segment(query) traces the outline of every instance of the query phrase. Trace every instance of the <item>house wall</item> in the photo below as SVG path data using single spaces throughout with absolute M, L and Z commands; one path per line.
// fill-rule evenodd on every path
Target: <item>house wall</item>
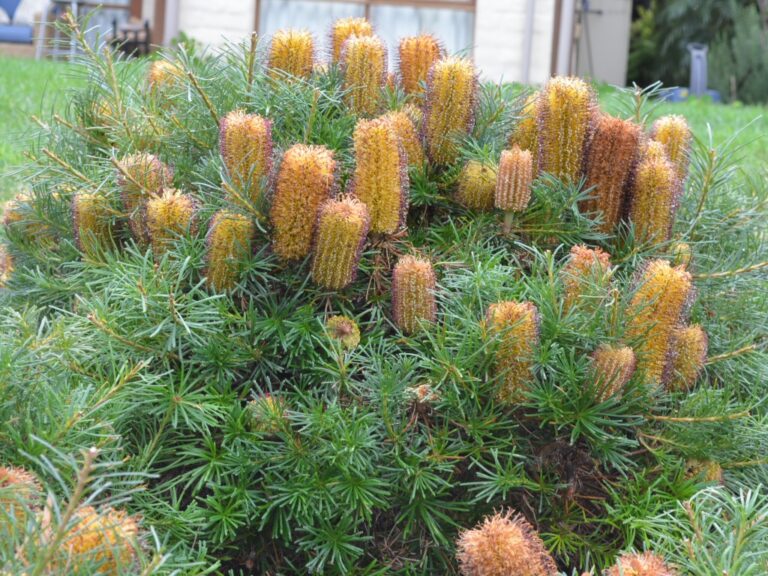
M 179 0 L 179 6 L 177 30 L 182 31 L 205 44 L 218 45 L 225 40 L 240 40 L 250 35 L 253 29 L 255 8 L 255 0 L 217 0 L 213 3 L 209 0 Z

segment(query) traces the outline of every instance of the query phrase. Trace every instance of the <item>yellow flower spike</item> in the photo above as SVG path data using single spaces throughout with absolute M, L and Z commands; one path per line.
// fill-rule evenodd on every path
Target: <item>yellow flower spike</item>
M 310 252 L 320 205 L 334 194 L 336 162 L 332 151 L 324 146 L 309 146 L 297 143 L 285 152 L 278 173 L 270 217 L 274 228 L 273 243 L 275 253 L 284 260 L 292 260 L 306 257 Z
M 147 75 L 147 81 L 151 90 L 162 90 L 176 85 L 185 75 L 183 70 L 175 63 L 165 60 L 157 60 L 150 63 Z
M 583 160 L 593 123 L 596 106 L 593 92 L 587 83 L 581 79 L 573 77 L 553 77 L 541 91 L 537 105 L 540 152 L 540 168 L 563 181 L 573 183 L 578 182 L 582 174 Z
M 428 157 L 435 163 L 444 165 L 453 163 L 457 159 L 459 141 L 470 133 L 474 125 L 474 111 L 476 102 L 477 82 L 475 69 L 470 59 L 455 57 L 448 57 L 437 60 L 430 70 L 428 77 L 426 96 L 426 106 L 422 128 Z
M 401 110 L 390 112 L 383 116 L 391 125 L 405 151 L 408 165 L 412 165 L 421 166 L 424 161 L 424 154 L 421 142 L 415 125 L 413 121 L 406 111 Z
M 275 435 L 283 429 L 287 420 L 287 402 L 283 398 L 270 394 L 263 394 L 252 400 L 247 403 L 247 407 L 249 418 L 249 424 L 252 431 Z
M 651 133 L 651 137 L 664 145 L 668 159 L 672 162 L 675 168 L 678 181 L 682 184 L 688 175 L 689 158 L 692 136 L 691 131 L 685 117 L 678 115 L 668 115 L 660 118 L 654 123 Z
M 382 92 L 387 80 L 387 52 L 383 41 L 377 36 L 352 36 L 344 44 L 342 51 L 341 64 L 344 74 L 344 87 L 347 92 L 345 98 L 350 108 L 355 114 L 371 116 L 379 112 L 383 103 Z
M 255 227 L 250 219 L 242 215 L 222 210 L 216 213 L 212 218 L 207 236 L 207 284 L 216 291 L 225 291 L 234 288 L 238 279 L 240 266 L 250 253 Z
M 593 249 L 580 245 L 574 245 L 570 251 L 570 257 L 561 271 L 561 275 L 565 290 L 564 310 L 568 310 L 577 303 L 585 303 L 593 310 L 606 297 L 610 283 L 611 271 L 610 255 L 598 247 Z
M 594 383 L 598 401 L 603 402 L 612 397 L 619 397 L 636 370 L 636 357 L 632 349 L 626 346 L 618 347 L 607 345 L 600 345 L 592 356 L 592 364 Z
M 679 241 L 676 242 L 670 247 L 669 252 L 672 258 L 672 262 L 676 266 L 690 267 L 693 257 L 693 251 L 691 245 L 685 242 Z
M 703 461 L 694 459 L 686 462 L 687 471 L 686 478 L 691 479 L 700 478 L 707 482 L 712 482 L 722 484 L 724 483 L 724 471 L 720 464 L 714 461 L 708 460 Z
M 314 65 L 314 41 L 311 33 L 305 30 L 283 29 L 276 32 L 271 39 L 268 62 L 268 67 L 273 77 L 282 77 L 285 73 L 300 78 L 307 78 L 311 75 Z
M 684 319 L 689 305 L 693 298 L 693 288 L 690 274 L 680 267 L 673 268 L 666 260 L 654 260 L 647 263 L 640 277 L 640 283 L 632 298 L 626 311 L 627 324 L 626 337 L 635 343 L 634 348 L 638 358 L 638 370 L 647 383 L 665 384 L 671 375 L 670 358 L 676 329 Z
M 473 529 L 463 531 L 457 541 L 457 555 L 461 573 L 465 576 L 555 576 L 559 573 L 556 565 L 541 539 L 531 525 L 520 515 L 506 512 L 487 517 Z
M 0 243 L 0 288 L 4 288 L 7 284 L 11 277 L 14 269 L 14 261 L 12 256 L 8 250 L 6 245 Z
M 531 153 L 532 161 L 532 172 L 534 176 L 538 174 L 539 170 L 539 147 L 538 116 L 537 109 L 539 101 L 539 91 L 527 97 L 521 116 L 509 139 L 509 148 L 516 146 Z
M 457 201 L 469 209 L 484 211 L 493 209 L 497 177 L 497 169 L 476 160 L 469 160 L 461 172 L 458 180 Z
M 436 312 L 435 291 L 436 283 L 435 274 L 430 261 L 408 255 L 399 259 L 393 270 L 392 279 L 392 306 L 394 323 L 403 333 L 412 334 L 416 332 L 425 324 L 433 324 L 436 319 Z
M 344 43 L 352 36 L 373 36 L 373 29 L 371 24 L 366 18 L 343 18 L 334 22 L 331 33 L 331 37 L 332 63 L 338 63 L 340 60 Z
M 78 509 L 75 513 L 75 524 L 65 537 L 60 548 L 67 556 L 66 563 L 76 570 L 84 566 L 94 566 L 96 574 L 115 576 L 123 573 L 134 561 L 137 551 L 136 547 L 139 530 L 136 520 L 123 511 L 107 508 L 100 512 L 89 505 Z
M 606 576 L 678 576 L 678 572 L 671 567 L 659 556 L 651 552 L 645 552 L 643 553 L 631 553 L 622 555 L 612 567 L 606 572 Z
M 148 240 L 144 218 L 144 203 L 149 198 L 160 194 L 164 188 L 169 187 L 173 179 L 173 171 L 155 156 L 147 153 L 139 153 L 125 156 L 118 163 L 119 167 L 117 179 L 121 192 L 123 208 L 127 215 L 130 228 L 136 241 L 141 244 L 146 244 Z
M 146 215 L 147 229 L 155 257 L 159 260 L 179 236 L 188 232 L 194 233 L 196 226 L 196 218 L 197 204 L 194 198 L 175 189 L 167 189 L 163 195 L 148 200 L 146 206 Z
M 229 175 L 233 183 L 237 188 L 246 192 L 252 203 L 257 203 L 261 197 L 262 179 L 268 176 L 272 167 L 272 146 L 271 121 L 255 114 L 248 114 L 241 110 L 233 110 L 220 120 L 220 151 Z
M 423 84 L 427 79 L 429 71 L 433 64 L 443 56 L 444 51 L 440 42 L 435 36 L 426 33 L 421 35 L 402 38 L 399 44 L 399 65 L 401 82 L 406 94 L 419 94 L 423 92 Z
M 512 403 L 520 401 L 523 397 L 533 379 L 533 362 L 534 352 L 539 343 L 539 315 L 535 306 L 530 302 L 503 301 L 489 306 L 486 317 L 486 321 L 491 335 L 500 339 L 496 354 L 496 370 L 503 380 L 499 392 L 499 397 L 503 402 Z
M 72 215 L 75 241 L 78 249 L 90 257 L 95 257 L 100 251 L 111 247 L 113 243 L 111 223 L 113 211 L 106 198 L 97 193 L 77 193 L 72 198 Z
M 673 347 L 672 374 L 667 386 L 671 391 L 686 391 L 691 389 L 696 382 L 707 361 L 708 345 L 708 338 L 702 327 L 698 325 L 679 327 L 673 333 Z
M 500 159 L 494 194 L 494 206 L 506 212 L 521 212 L 526 209 L 530 200 L 533 177 L 533 156 L 529 150 L 523 150 L 515 144 L 511 150 L 502 151 Z
M 640 126 L 628 120 L 623 120 L 602 114 L 597 122 L 596 128 L 587 152 L 585 188 L 593 188 L 588 199 L 580 203 L 580 210 L 585 213 L 599 213 L 603 216 L 599 229 L 604 232 L 611 232 L 619 222 L 626 208 L 626 195 L 630 179 L 639 159 L 642 134 Z
M 0 532 L 3 532 L 5 518 L 15 518 L 18 526 L 25 526 L 29 510 L 41 501 L 43 493 L 43 489 L 38 480 L 33 474 L 22 468 L 17 467 L 3 466 L 0 470 Z
M 330 317 L 326 322 L 326 327 L 329 337 L 340 342 L 347 349 L 353 349 L 359 345 L 361 336 L 359 327 L 354 320 L 345 316 L 340 315 Z
M 352 194 L 367 206 L 370 217 L 370 231 L 375 233 L 392 234 L 398 231 L 403 225 L 407 216 L 409 184 L 405 152 L 396 133 L 387 119 L 378 118 L 371 120 L 359 120 L 355 128 L 353 138 L 356 163 L 352 183 Z
M 316 284 L 328 289 L 339 290 L 353 282 L 357 274 L 359 261 L 364 246 L 370 223 L 369 213 L 365 204 L 353 197 L 342 196 L 326 201 L 320 208 L 316 230 L 311 275 Z
M 635 175 L 630 206 L 630 219 L 634 225 L 636 237 L 639 241 L 657 243 L 667 241 L 671 234 L 679 202 L 679 183 L 674 166 L 667 158 L 662 143 L 651 141 L 647 145 Z

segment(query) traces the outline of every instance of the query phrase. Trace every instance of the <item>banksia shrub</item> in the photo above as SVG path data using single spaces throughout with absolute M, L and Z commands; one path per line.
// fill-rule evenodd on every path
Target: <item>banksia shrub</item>
M 111 222 L 113 211 L 106 198 L 98 193 L 86 193 L 82 192 L 72 196 L 72 214 L 75 242 L 80 251 L 91 257 L 97 255 L 99 251 L 109 248 L 113 244 Z
M 623 554 L 617 561 L 615 565 L 606 572 L 606 576 L 677 576 L 678 572 L 665 563 L 662 557 L 650 552 L 639 553 Z
M 333 152 L 324 146 L 309 146 L 302 144 L 296 144 L 287 150 L 283 156 L 277 178 L 270 216 L 274 228 L 273 245 L 276 254 L 285 260 L 301 259 L 310 253 L 319 208 L 322 203 L 333 195 L 335 183 L 336 165 Z
M 345 42 L 342 50 L 341 65 L 344 72 L 344 86 L 346 90 L 346 100 L 351 110 L 358 115 L 373 115 L 379 112 L 382 106 L 382 91 L 387 80 L 387 50 L 382 40 L 377 36 L 352 36 Z
M 361 336 L 359 327 L 355 321 L 347 316 L 338 315 L 328 318 L 325 325 L 328 335 L 332 339 L 340 342 L 344 348 L 351 350 L 359 345 Z
M 673 334 L 672 371 L 668 385 L 671 390 L 681 391 L 688 390 L 693 387 L 706 363 L 708 348 L 708 338 L 701 326 L 697 325 L 676 328 Z
M 663 144 L 668 158 L 675 167 L 677 178 L 682 185 L 687 177 L 692 134 L 685 118 L 680 115 L 668 115 L 660 118 L 653 124 L 651 136 L 654 140 Z
M 533 157 L 530 150 L 523 150 L 515 144 L 511 150 L 502 151 L 499 164 L 494 195 L 494 206 L 506 212 L 521 212 L 525 210 L 530 202 L 533 177 Z
M 415 333 L 423 324 L 436 322 L 436 310 L 435 293 L 436 281 L 432 264 L 427 260 L 407 255 L 400 258 L 394 268 L 392 278 L 392 302 L 393 318 L 396 325 L 401 331 L 407 334 Z
M 279 77 L 283 74 L 288 74 L 300 78 L 307 78 L 311 75 L 314 65 L 314 41 L 311 33 L 305 30 L 284 29 L 276 31 L 271 40 L 268 61 L 268 66 L 273 77 Z
M 150 63 L 147 75 L 147 82 L 151 90 L 162 90 L 176 85 L 184 76 L 184 71 L 175 63 L 165 60 L 157 60 Z
M 250 253 L 252 239 L 255 232 L 255 226 L 251 220 L 242 215 L 222 210 L 216 213 L 212 218 L 206 240 L 207 246 L 207 284 L 216 291 L 222 291 L 232 289 L 236 284 L 241 264 Z
M 417 36 L 405 37 L 400 40 L 398 53 L 399 57 L 400 79 L 406 94 L 417 94 L 423 92 L 423 84 L 427 79 L 429 71 L 433 64 L 442 57 L 444 51 L 439 40 L 431 34 L 421 34 Z
M 457 197 L 458 202 L 470 209 L 484 211 L 493 209 L 497 178 L 497 169 L 476 160 L 469 160 L 459 175 Z
M 487 326 L 491 335 L 499 340 L 495 356 L 496 372 L 502 378 L 498 396 L 502 401 L 512 403 L 521 400 L 533 379 L 533 359 L 535 351 L 539 344 L 539 314 L 535 306 L 530 302 L 504 301 L 490 305 L 486 317 Z
M 180 235 L 189 232 L 194 233 L 196 224 L 196 212 L 197 206 L 194 198 L 175 189 L 168 189 L 160 196 L 148 200 L 146 206 L 146 217 L 147 231 L 155 257 L 160 258 Z
M 378 118 L 371 120 L 359 120 L 355 128 L 354 135 L 355 168 L 352 185 L 353 194 L 367 206 L 370 217 L 370 231 L 376 233 L 392 234 L 398 231 L 404 223 L 408 208 L 408 199 L 409 183 L 405 151 L 401 145 L 398 136 L 387 119 Z
M 268 434 L 276 434 L 282 430 L 287 422 L 287 406 L 285 400 L 272 394 L 263 394 L 248 402 L 247 407 L 250 427 L 252 431 Z
M 588 199 L 580 203 L 580 211 L 587 213 L 599 213 L 603 216 L 599 229 L 604 232 L 609 232 L 615 228 L 625 211 L 625 198 L 632 174 L 639 158 L 642 133 L 640 126 L 628 120 L 623 120 L 607 115 L 601 115 L 597 122 L 595 131 L 588 148 L 586 162 L 586 188 L 593 188 Z
M 636 172 L 632 189 L 632 196 L 630 212 L 630 219 L 634 225 L 636 236 L 640 241 L 658 243 L 669 239 L 674 223 L 679 201 L 679 183 L 674 166 L 667 158 L 662 143 L 651 141 L 647 145 Z
M 577 303 L 582 302 L 594 308 L 605 297 L 610 283 L 611 273 L 610 255 L 599 248 L 591 248 L 581 245 L 571 247 L 569 259 L 560 272 L 565 291 L 564 309 L 567 310 Z
M 336 199 L 326 201 L 319 210 L 318 221 L 316 229 L 311 274 L 314 281 L 324 288 L 335 290 L 342 289 L 354 281 L 358 270 L 358 264 L 370 225 L 369 213 L 365 204 L 353 197 L 344 196 Z
M 436 61 L 429 72 L 426 95 L 426 108 L 422 127 L 427 153 L 430 160 L 438 164 L 449 164 L 455 161 L 458 155 L 458 141 L 470 133 L 474 125 L 474 111 L 477 94 L 477 81 L 475 68 L 469 59 L 456 57 L 449 57 Z
M 387 113 L 382 117 L 389 122 L 391 127 L 397 135 L 402 146 L 405 152 L 408 165 L 412 165 L 421 166 L 424 161 L 424 153 L 415 124 L 406 111 L 401 110 Z
M 475 528 L 462 532 L 457 541 L 457 556 L 462 574 L 466 576 L 555 576 L 559 573 L 554 562 L 537 533 L 523 517 L 506 512 L 487 517 Z
M 95 569 L 95 574 L 114 575 L 122 574 L 132 563 L 136 557 L 139 529 L 136 520 L 123 511 L 107 508 L 100 512 L 89 505 L 75 511 L 75 523 L 62 542 L 60 550 L 67 552 L 66 564 L 76 569 L 86 565 Z
M 148 240 L 144 218 L 144 202 L 150 197 L 160 194 L 165 187 L 170 186 L 173 179 L 173 171 L 154 155 L 146 153 L 139 153 L 123 157 L 118 163 L 118 173 L 117 178 L 121 193 L 123 208 L 128 218 L 129 226 L 134 237 L 139 244 L 146 244 Z
M 585 81 L 574 77 L 553 77 L 541 91 L 537 105 L 539 140 L 541 157 L 540 162 L 541 169 L 566 182 L 578 182 L 581 176 L 584 156 L 594 121 L 595 105 L 593 92 Z
M 636 366 L 636 358 L 632 349 L 626 346 L 616 347 L 609 345 L 600 345 L 592 356 L 592 367 L 597 398 L 601 402 L 613 397 L 618 397 L 635 372 Z
M 272 147 L 271 122 L 261 116 L 254 114 L 248 114 L 241 110 L 233 110 L 220 120 L 220 152 L 230 178 L 237 189 L 246 193 L 249 200 L 255 204 L 261 196 L 261 180 L 269 175 L 272 165 Z
M 334 22 L 331 33 L 331 53 L 333 63 L 338 63 L 341 57 L 343 45 L 351 36 L 373 36 L 373 29 L 371 24 L 366 18 L 343 18 Z
M 518 121 L 509 139 L 509 147 L 512 148 L 517 145 L 520 149 L 530 151 L 532 160 L 532 171 L 534 176 L 538 174 L 539 170 L 539 161 L 540 153 L 538 119 L 538 108 L 540 93 L 536 92 L 527 98 L 523 108 L 521 117 Z
M 4 525 L 13 519 L 18 525 L 23 526 L 27 519 L 30 508 L 40 503 L 43 493 L 43 489 L 36 477 L 25 469 L 17 467 L 3 466 L 0 470 L 0 533 L 2 533 Z
M 635 343 L 633 347 L 638 357 L 638 370 L 647 382 L 666 383 L 671 375 L 669 361 L 677 327 L 683 321 L 693 297 L 693 290 L 690 274 L 682 268 L 673 268 L 665 260 L 655 260 L 647 263 L 641 276 L 639 285 L 634 294 L 626 311 L 627 324 L 626 337 Z

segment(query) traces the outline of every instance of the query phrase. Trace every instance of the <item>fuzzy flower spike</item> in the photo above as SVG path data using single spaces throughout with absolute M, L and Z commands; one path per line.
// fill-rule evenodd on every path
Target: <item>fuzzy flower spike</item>
M 341 59 L 341 65 L 344 72 L 344 87 L 346 91 L 346 100 L 351 110 L 357 115 L 372 116 L 379 112 L 382 107 L 382 92 L 387 80 L 387 50 L 382 40 L 377 36 L 352 36 L 343 44 Z
M 431 261 L 407 255 L 400 258 L 394 268 L 392 280 L 392 305 L 394 322 L 404 333 L 411 334 L 419 330 L 423 325 L 434 323 L 436 318 L 435 287 L 435 276 Z
M 423 84 L 427 79 L 429 71 L 433 64 L 443 56 L 444 51 L 439 40 L 430 34 L 421 34 L 421 35 L 402 38 L 399 44 L 399 55 L 400 77 L 405 94 L 419 94 L 423 92 Z
M 207 284 L 216 291 L 224 291 L 232 289 L 235 285 L 238 279 L 240 265 L 250 252 L 255 229 L 253 222 L 243 215 L 222 210 L 213 215 L 209 228 L 207 238 Z
M 630 219 L 634 225 L 637 238 L 643 242 L 660 243 L 668 240 L 671 235 L 679 202 L 680 187 L 675 167 L 667 157 L 664 145 L 656 141 L 649 141 L 646 146 L 634 179 L 630 213 Z
M 220 151 L 225 165 L 234 186 L 240 191 L 245 192 L 251 203 L 257 203 L 261 196 L 262 180 L 268 176 L 272 167 L 272 147 L 271 122 L 261 116 L 254 114 L 248 114 L 241 110 L 234 110 L 220 120 Z
M 311 33 L 305 30 L 283 29 L 276 31 L 271 40 L 268 61 L 269 73 L 274 77 L 279 77 L 283 74 L 288 74 L 298 78 L 307 78 L 311 75 L 314 65 L 314 41 Z
M 371 24 L 366 18 L 343 18 L 334 22 L 331 32 L 331 62 L 338 63 L 341 57 L 343 45 L 351 36 L 373 36 L 373 29 Z

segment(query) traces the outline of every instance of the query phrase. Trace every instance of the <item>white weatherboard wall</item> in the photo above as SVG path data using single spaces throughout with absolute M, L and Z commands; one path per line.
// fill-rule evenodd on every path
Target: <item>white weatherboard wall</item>
M 177 29 L 208 45 L 220 45 L 225 40 L 241 40 L 249 36 L 253 30 L 254 20 L 255 0 L 217 0 L 213 3 L 209 0 L 179 0 L 179 5 Z

